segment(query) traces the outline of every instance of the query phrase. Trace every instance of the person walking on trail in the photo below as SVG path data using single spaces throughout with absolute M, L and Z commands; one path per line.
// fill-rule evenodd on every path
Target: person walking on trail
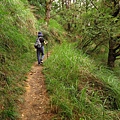
M 45 42 L 43 36 L 42 32 L 38 32 L 38 37 L 35 43 L 34 47 L 36 48 L 37 56 L 38 65 L 42 64 L 43 63 L 44 55 L 44 44 L 47 44 L 47 42 Z

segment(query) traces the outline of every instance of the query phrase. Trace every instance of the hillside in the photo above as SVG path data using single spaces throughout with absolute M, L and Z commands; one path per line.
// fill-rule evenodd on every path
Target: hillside
M 118 120 L 120 119 L 119 104 L 120 92 L 119 94 L 120 89 L 120 85 L 119 78 L 115 76 L 113 72 L 107 69 L 103 66 L 98 66 L 95 61 L 81 51 L 78 51 L 72 43 L 72 45 L 64 43 L 60 46 L 56 46 L 53 51 L 51 55 L 45 63 L 44 74 L 45 72 L 47 88 L 48 92 L 50 95 L 52 105 L 51 107 L 52 111 L 57 115 L 56 119 L 59 119 L 59 117 L 64 119 L 77 120 L 81 119 L 82 120 L 91 120 L 89 119 L 96 120 Z
M 27 78 L 25 78 L 25 74 L 29 71 L 31 67 L 30 67 L 35 59 L 34 51 L 31 48 L 31 42 L 35 39 L 34 35 L 36 34 L 36 29 L 35 25 L 37 21 L 33 14 L 30 10 L 28 2 L 26 1 L 23 2 L 19 0 L 13 0 L 11 1 L 0 1 L 0 33 L 1 31 L 0 40 L 0 100 L 1 98 L 0 105 L 0 118 L 1 120 L 10 119 L 14 119 L 18 116 L 17 109 L 17 104 L 22 100 L 18 97 L 25 92 L 23 81 Z
M 63 8 L 59 8 L 61 3 L 40 1 L 34 0 L 8 0 L 0 2 L 0 33 L 1 31 L 0 40 L 0 114 L 0 119 L 3 120 L 29 119 L 34 120 L 48 120 L 48 118 L 58 120 L 120 120 L 120 76 L 119 72 L 120 68 L 119 55 L 119 27 L 115 27 L 119 24 L 116 19 L 112 19 L 107 13 L 111 13 L 109 9 L 105 9 L 107 10 L 106 16 L 100 16 L 98 21 L 94 21 L 98 16 L 92 16 L 93 8 L 88 11 L 83 8 L 86 6 L 82 5 L 80 11 L 77 9 L 79 8 L 78 3 L 75 3 L 76 7 L 74 9 L 74 5 L 66 6 L 66 10 L 62 5 Z M 43 66 L 38 66 L 36 62 L 36 52 L 33 46 L 37 36 L 37 31 L 42 31 L 45 39 L 49 43 L 45 48 L 45 56 L 46 58 L 49 50 L 51 54 L 47 59 L 45 58 Z M 111 36 L 115 42 L 114 44 L 116 55 L 115 63 L 111 63 L 116 67 L 110 68 L 107 65 L 107 59 L 109 51 L 109 36 L 112 34 L 116 37 Z M 110 22 L 116 21 L 116 24 L 110 32 Z M 91 20 L 91 25 L 85 24 L 87 20 Z M 79 14 L 78 11 L 82 14 L 77 18 L 73 15 Z M 104 34 L 108 29 L 109 34 Z M 105 13 L 104 9 L 99 9 L 101 11 Z M 54 6 L 48 9 L 49 5 Z M 96 4 L 98 8 L 100 3 Z M 51 12 L 51 18 L 49 16 Z M 113 33 L 114 29 L 116 33 Z M 95 25 L 94 22 L 97 22 Z M 71 9 L 67 9 L 71 7 Z

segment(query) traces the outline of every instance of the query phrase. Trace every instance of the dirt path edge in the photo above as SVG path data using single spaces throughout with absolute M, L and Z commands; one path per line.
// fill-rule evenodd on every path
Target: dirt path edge
M 26 88 L 25 86 L 26 91 L 24 95 L 24 100 L 25 100 L 23 104 L 21 105 L 21 109 L 20 111 L 21 115 L 19 120 L 51 120 L 53 116 L 53 115 L 50 110 L 50 102 L 49 97 L 46 90 L 45 80 L 44 76 L 42 72 L 43 66 L 37 64 L 37 63 L 36 61 L 32 67 L 31 71 L 28 73 L 26 83 L 25 81 Z

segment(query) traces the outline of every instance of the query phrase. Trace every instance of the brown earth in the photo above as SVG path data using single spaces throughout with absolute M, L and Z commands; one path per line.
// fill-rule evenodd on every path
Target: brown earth
M 53 116 L 52 112 L 51 114 L 50 106 L 50 102 L 46 89 L 45 80 L 44 76 L 42 72 L 43 67 L 42 65 L 38 65 L 36 61 L 32 67 L 32 68 L 29 74 L 27 75 L 27 79 L 25 83 L 26 85 L 26 92 L 24 96 L 25 101 L 24 102 L 21 106 L 20 109 L 21 113 L 20 120 L 51 120 Z

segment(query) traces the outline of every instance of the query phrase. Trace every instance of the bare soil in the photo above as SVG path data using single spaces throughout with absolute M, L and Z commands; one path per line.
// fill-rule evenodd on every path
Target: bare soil
M 50 102 L 46 89 L 45 81 L 43 73 L 42 74 L 43 65 L 38 65 L 36 61 L 32 67 L 31 71 L 32 72 L 28 73 L 26 83 L 25 81 L 26 87 L 25 86 L 26 90 L 26 93 L 24 95 L 24 100 L 25 100 L 23 104 L 24 105 L 20 105 L 21 107 L 20 109 L 21 113 L 20 120 L 51 120 L 53 116 L 52 112 L 51 114 L 50 106 Z

